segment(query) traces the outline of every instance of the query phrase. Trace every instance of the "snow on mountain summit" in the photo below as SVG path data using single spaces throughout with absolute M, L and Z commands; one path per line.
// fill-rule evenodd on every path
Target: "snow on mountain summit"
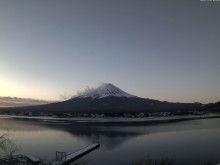
M 83 92 L 79 92 L 77 96 L 78 97 L 87 97 L 98 98 L 102 98 L 110 96 L 123 97 L 136 97 L 136 96 L 129 94 L 121 90 L 121 89 L 117 87 L 112 84 L 108 83 L 105 83 L 103 84 L 97 88 L 93 89 L 89 88 L 84 90 Z

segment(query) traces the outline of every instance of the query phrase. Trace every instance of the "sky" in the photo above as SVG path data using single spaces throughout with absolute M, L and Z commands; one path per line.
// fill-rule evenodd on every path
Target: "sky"
M 159 0 L 155 1 L 149 0 L 19 0 L 1 0 L 0 5 L 0 96 L 40 99 L 47 100 L 62 100 L 71 97 L 88 86 L 93 87 L 103 83 L 111 83 L 131 94 L 143 97 L 176 102 L 200 102 L 204 103 L 220 101 L 220 1 L 215 2 L 195 0 Z

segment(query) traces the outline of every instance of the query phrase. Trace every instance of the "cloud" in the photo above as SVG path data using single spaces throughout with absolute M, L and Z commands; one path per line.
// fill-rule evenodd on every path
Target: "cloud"
M 41 100 L 33 99 L 25 98 L 9 97 L 0 97 L 0 107 L 16 107 L 23 106 L 38 105 L 51 103 L 52 102 Z

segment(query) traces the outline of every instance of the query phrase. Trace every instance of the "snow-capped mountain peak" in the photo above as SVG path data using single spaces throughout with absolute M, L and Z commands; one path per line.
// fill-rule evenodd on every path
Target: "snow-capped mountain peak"
M 98 98 L 102 98 L 110 96 L 123 97 L 136 97 L 136 96 L 129 94 L 125 92 L 119 88 L 113 85 L 114 84 L 107 83 L 105 83 L 103 84 L 97 88 L 93 89 L 92 87 L 92 89 L 90 88 L 86 89 L 82 92 L 78 92 L 77 98 L 78 97 L 87 97 Z

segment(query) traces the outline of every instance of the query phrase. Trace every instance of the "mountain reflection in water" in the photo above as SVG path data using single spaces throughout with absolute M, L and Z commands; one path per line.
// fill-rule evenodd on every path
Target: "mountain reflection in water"
M 0 133 L 8 133 L 21 148 L 20 153 L 31 154 L 40 158 L 46 161 L 51 161 L 55 159 L 55 151 L 64 151 L 68 153 L 76 151 L 92 143 L 100 143 L 101 145 L 100 149 L 94 151 L 79 160 L 84 161 L 88 164 L 127 164 L 148 158 L 155 159 L 168 158 L 173 159 L 179 164 L 183 163 L 192 164 L 207 161 L 220 162 L 219 153 L 220 155 L 220 144 L 219 140 L 220 136 L 220 119 L 206 119 L 153 125 L 134 126 L 128 125 L 129 126 L 111 125 L 106 126 L 100 125 L 91 125 L 89 122 L 87 123 L 80 124 L 76 122 L 27 120 L 21 119 L 6 119 L 0 118 Z

